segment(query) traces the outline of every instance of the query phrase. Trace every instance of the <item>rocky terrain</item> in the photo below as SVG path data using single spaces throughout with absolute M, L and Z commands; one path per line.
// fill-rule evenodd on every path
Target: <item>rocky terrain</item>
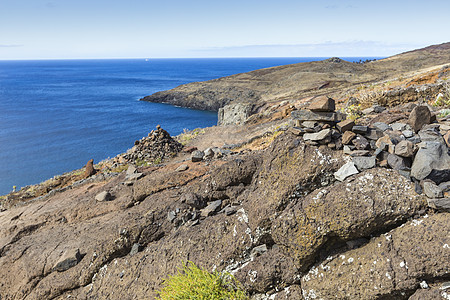
M 2 197 L 0 217 L 0 299 L 154 299 L 164 280 L 187 260 L 208 270 L 232 273 L 253 299 L 450 299 L 450 86 L 450 47 L 447 43 L 364 64 L 354 64 L 337 59 L 261 70 L 206 82 L 182 86 L 171 91 L 158 93 L 147 99 L 217 110 L 221 108 L 221 125 L 185 133 L 172 139 L 160 126 L 140 140 L 126 153 L 95 165 L 91 162 L 84 168 Z

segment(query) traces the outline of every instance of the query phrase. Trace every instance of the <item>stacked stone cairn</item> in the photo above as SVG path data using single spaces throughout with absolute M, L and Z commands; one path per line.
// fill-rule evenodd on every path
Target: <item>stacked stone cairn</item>
M 148 137 L 144 137 L 140 140 L 136 140 L 134 147 L 128 150 L 126 154 L 122 157 L 127 161 L 132 163 L 138 160 L 144 160 L 149 162 L 162 161 L 163 159 L 175 156 L 183 147 L 180 143 L 173 139 L 168 132 L 163 129 L 158 125 L 155 130 L 152 130 L 148 135 Z
M 444 119 L 437 122 L 436 117 L 426 105 L 415 106 L 410 113 L 407 122 L 386 124 L 382 122 L 375 122 L 369 126 L 358 125 L 343 114 L 335 111 L 335 101 L 328 97 L 323 96 L 314 98 L 312 104 L 306 109 L 292 111 L 291 116 L 295 127 L 289 128 L 292 133 L 303 136 L 306 144 L 318 146 L 323 145 L 333 149 L 340 150 L 347 156 L 348 160 L 334 175 L 337 180 L 343 181 L 350 176 L 371 168 L 378 167 L 392 168 L 408 179 L 414 182 L 416 193 L 427 195 L 429 206 L 436 209 L 450 211 L 450 157 L 449 153 L 450 141 L 450 119 Z

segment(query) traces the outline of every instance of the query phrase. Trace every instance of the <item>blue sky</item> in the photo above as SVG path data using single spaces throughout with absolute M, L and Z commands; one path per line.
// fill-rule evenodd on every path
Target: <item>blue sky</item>
M 271 57 L 286 56 L 291 57 L 314 56 L 386 56 L 421 47 L 450 41 L 449 0 L 380 0 L 376 1 L 360 0 L 314 0 L 306 1 L 280 0 L 276 1 L 256 0 L 225 1 L 203 0 L 58 0 L 0 0 L 0 59 L 55 59 L 78 58 L 129 58 L 162 57 Z

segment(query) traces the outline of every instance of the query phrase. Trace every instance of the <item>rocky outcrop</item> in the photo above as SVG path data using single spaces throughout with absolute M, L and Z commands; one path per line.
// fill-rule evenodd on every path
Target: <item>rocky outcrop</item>
M 230 104 L 218 109 L 218 126 L 229 125 L 235 125 L 244 124 L 249 117 L 252 113 L 253 107 L 255 105 L 243 103 L 238 103 L 234 104 Z

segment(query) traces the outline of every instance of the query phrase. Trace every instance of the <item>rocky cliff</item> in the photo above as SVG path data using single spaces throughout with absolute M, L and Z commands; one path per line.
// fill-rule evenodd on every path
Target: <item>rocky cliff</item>
M 434 66 L 412 72 L 416 60 L 401 63 L 407 71 L 399 80 L 399 73 L 386 66 L 385 74 L 394 73 L 388 86 L 385 78 L 355 90 L 345 88 L 336 94 L 353 93 L 339 103 L 330 96 L 312 98 L 310 92 L 299 93 L 299 99 L 274 101 L 275 88 L 259 86 L 261 96 L 251 96 L 252 115 L 243 117 L 245 125 L 213 127 L 182 134 L 175 141 L 159 126 L 126 153 L 95 166 L 96 174 L 84 179 L 70 173 L 60 180 L 60 186 L 45 186 L 46 194 L 38 187 L 3 197 L 0 215 L 0 299 L 154 299 L 164 280 L 187 260 L 210 271 L 229 272 L 240 282 L 251 299 L 447 299 L 450 292 L 450 158 L 449 154 L 450 134 L 448 71 L 441 65 L 450 63 L 450 58 L 444 59 L 441 52 L 431 58 L 433 47 L 414 54 L 426 57 L 426 63 Z M 337 64 L 344 70 L 364 73 L 373 64 L 361 65 L 335 60 L 307 64 L 326 75 L 326 66 Z M 403 90 L 412 85 L 418 98 L 396 95 L 396 102 L 381 92 L 383 88 Z M 433 99 L 428 103 L 420 93 L 420 87 L 434 85 L 439 88 L 429 94 Z M 214 97 L 208 98 L 217 105 L 216 97 L 235 97 L 236 89 L 226 95 L 219 87 Z M 264 76 L 269 69 L 234 76 Z M 288 73 L 292 66 L 274 68 Z M 302 85 L 303 74 L 291 90 Z M 294 68 L 307 68 L 302 64 Z

